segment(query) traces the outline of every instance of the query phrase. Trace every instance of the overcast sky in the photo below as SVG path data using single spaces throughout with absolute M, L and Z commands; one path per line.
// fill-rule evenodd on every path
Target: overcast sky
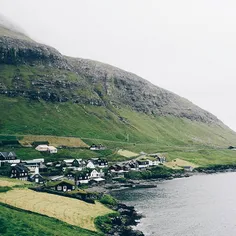
M 0 13 L 16 23 L 28 33 L 34 40 L 47 44 L 56 48 L 65 55 L 92 59 L 108 63 L 137 74 L 156 85 L 172 91 L 214 114 L 226 124 L 236 131 L 236 111 L 235 107 L 236 91 L 236 1 L 228 0 L 90 0 L 0 0 Z

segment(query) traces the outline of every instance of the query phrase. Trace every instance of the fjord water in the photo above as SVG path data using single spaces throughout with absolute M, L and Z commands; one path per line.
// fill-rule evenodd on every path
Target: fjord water
M 160 182 L 156 182 L 158 188 L 142 189 L 132 189 L 113 192 L 114 197 L 127 204 L 135 206 L 136 210 L 146 216 L 142 218 L 140 223 L 135 228 L 142 231 L 147 236 L 232 236 L 236 236 L 236 173 L 220 173 L 222 174 L 201 175 L 197 175 L 187 178 L 177 179 Z

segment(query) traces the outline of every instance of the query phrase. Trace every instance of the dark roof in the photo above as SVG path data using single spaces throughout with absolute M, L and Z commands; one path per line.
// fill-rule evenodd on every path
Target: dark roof
M 140 164 L 148 164 L 150 162 L 147 160 L 137 160 L 137 163 Z
M 11 157 L 15 159 L 16 157 L 16 156 L 15 152 L 0 152 L 0 156 L 4 158 L 11 158 Z
M 34 174 L 32 175 L 28 178 L 33 179 L 38 178 L 45 179 L 42 175 L 38 174 Z
M 97 158 L 93 158 L 90 160 L 93 164 L 97 165 L 95 164 L 107 163 L 109 162 L 105 159 Z
M 47 185 L 48 187 L 52 187 L 56 186 L 60 184 L 66 183 L 67 184 L 75 186 L 73 185 L 75 185 L 74 182 L 66 180 L 61 180 L 63 181 L 58 181 L 48 182 Z
M 24 172 L 22 171 L 27 172 L 30 170 L 27 168 L 27 167 L 21 164 L 18 164 L 12 167 L 12 169 L 14 169 L 18 171 L 19 172 Z

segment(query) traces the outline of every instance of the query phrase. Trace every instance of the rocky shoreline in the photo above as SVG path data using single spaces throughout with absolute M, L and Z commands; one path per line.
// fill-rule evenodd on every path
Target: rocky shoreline
M 216 166 L 203 167 L 199 167 L 195 169 L 193 173 L 196 174 L 196 173 L 209 174 L 221 173 L 230 172 L 236 172 L 236 165 L 214 165 Z
M 144 235 L 141 231 L 137 230 L 135 230 L 131 227 L 137 225 L 139 221 L 142 217 L 142 215 L 138 213 L 137 212 L 134 208 L 133 206 L 126 206 L 128 205 L 122 203 L 118 203 L 114 208 L 113 206 L 113 210 L 119 213 L 119 216 L 115 216 L 111 219 L 112 221 L 112 229 L 105 235 L 110 236 L 144 236 Z

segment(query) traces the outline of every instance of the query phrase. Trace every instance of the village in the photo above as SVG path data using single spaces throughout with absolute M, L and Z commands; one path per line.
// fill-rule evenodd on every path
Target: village
M 133 171 L 139 172 L 162 164 L 166 162 L 166 158 L 162 155 L 158 154 L 151 154 L 147 157 L 146 153 L 141 153 L 133 159 L 122 162 L 108 162 L 108 160 L 104 158 L 78 159 L 66 159 L 58 161 L 47 161 L 43 158 L 41 158 L 26 160 L 19 158 L 13 150 L 9 152 L 0 152 L 0 175 L 20 180 L 29 181 L 33 183 L 46 186 L 53 190 L 65 192 L 74 190 L 75 188 L 87 186 L 101 186 L 107 183 L 111 183 L 113 181 L 118 181 L 124 179 L 126 173 Z M 56 147 L 45 144 L 40 144 L 33 148 L 41 153 L 44 152 L 53 155 L 60 151 Z M 98 145 L 92 144 L 89 149 L 93 151 L 105 150 L 107 148 L 100 144 Z

